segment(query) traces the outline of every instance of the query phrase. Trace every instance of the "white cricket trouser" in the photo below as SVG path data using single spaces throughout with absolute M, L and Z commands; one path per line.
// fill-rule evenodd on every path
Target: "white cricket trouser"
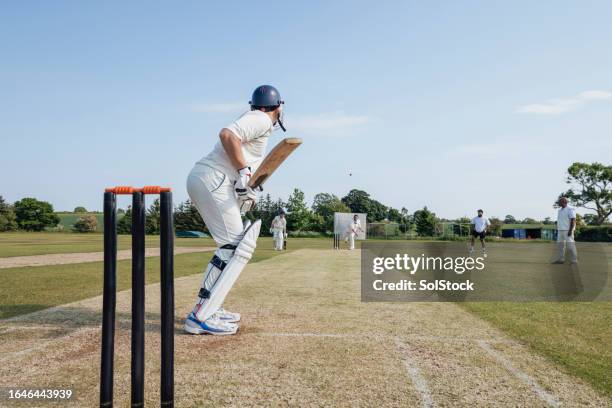
M 355 238 L 356 234 L 353 232 L 352 231 L 349 235 L 349 241 L 350 249 L 353 250 L 355 249 Z
M 284 236 L 284 230 L 281 228 L 273 228 L 273 238 L 275 246 L 275 249 L 279 250 L 283 250 Z
M 192 202 L 202 217 L 212 237 L 219 247 L 228 244 L 236 245 L 242 239 L 243 225 L 238 202 L 235 196 L 234 187 L 228 176 L 222 172 L 202 164 L 196 164 L 189 175 L 187 181 L 187 191 Z M 224 260 L 227 261 L 221 252 L 216 254 Z
M 570 254 L 571 258 L 571 262 L 577 262 L 577 251 L 573 235 L 569 235 L 567 230 L 558 230 L 557 243 L 557 248 L 558 252 L 556 261 L 565 261 L 565 253 L 566 247 Z

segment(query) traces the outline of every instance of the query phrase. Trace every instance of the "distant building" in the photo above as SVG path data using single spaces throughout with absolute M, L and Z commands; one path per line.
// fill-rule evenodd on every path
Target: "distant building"
M 557 236 L 556 224 L 502 224 L 502 238 L 529 239 L 556 240 Z

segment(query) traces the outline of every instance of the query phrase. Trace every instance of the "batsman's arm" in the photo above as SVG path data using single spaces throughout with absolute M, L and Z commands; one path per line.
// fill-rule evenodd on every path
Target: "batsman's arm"
M 219 135 L 221 143 L 231 162 L 235 169 L 239 170 L 247 166 L 242 150 L 242 142 L 239 136 L 238 136 L 228 129 L 226 127 L 220 131 Z

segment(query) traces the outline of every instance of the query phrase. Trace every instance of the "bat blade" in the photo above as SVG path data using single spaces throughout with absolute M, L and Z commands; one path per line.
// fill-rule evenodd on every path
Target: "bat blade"
M 300 138 L 285 138 L 276 145 L 268 154 L 264 159 L 250 180 L 249 185 L 252 188 L 261 187 L 263 184 L 276 170 L 294 150 L 301 145 L 302 141 Z

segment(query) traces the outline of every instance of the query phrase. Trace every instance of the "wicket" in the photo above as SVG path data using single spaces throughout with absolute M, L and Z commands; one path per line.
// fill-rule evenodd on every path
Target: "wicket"
M 334 235 L 333 248 L 336 250 L 340 249 L 340 238 L 341 240 L 340 234 L 333 233 L 335 234 Z
M 141 189 L 122 186 L 106 189 L 104 195 L 104 277 L 100 390 L 100 407 L 113 407 L 113 369 L 116 297 L 117 237 L 117 212 L 116 199 L 118 194 L 132 194 L 132 316 L 131 339 L 131 407 L 144 407 L 144 371 L 145 367 L 144 352 L 145 330 L 145 194 L 160 194 L 160 237 L 161 337 L 161 385 L 160 390 L 162 407 L 174 407 L 174 380 L 173 376 L 174 354 L 174 294 L 173 277 L 174 273 L 173 254 L 174 239 L 172 197 L 171 189 L 157 186 L 146 186 Z

